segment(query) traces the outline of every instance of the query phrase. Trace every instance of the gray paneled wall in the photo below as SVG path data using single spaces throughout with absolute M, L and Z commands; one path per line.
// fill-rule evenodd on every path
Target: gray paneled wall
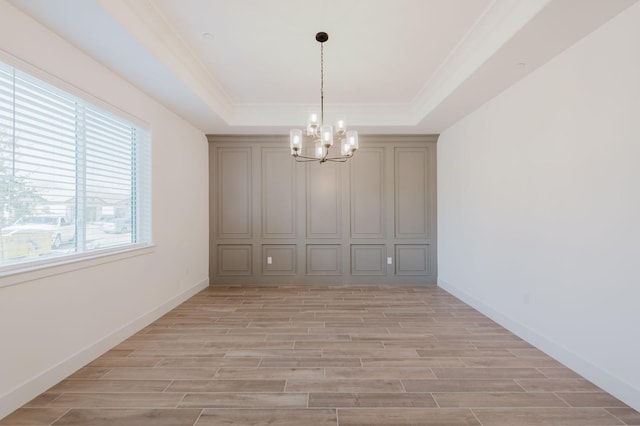
M 436 281 L 436 135 L 408 136 L 361 136 L 360 149 L 348 163 L 298 163 L 290 156 L 287 136 L 225 136 L 209 135 L 211 227 L 210 274 L 212 283 L 227 284 L 347 283 L 432 284 Z

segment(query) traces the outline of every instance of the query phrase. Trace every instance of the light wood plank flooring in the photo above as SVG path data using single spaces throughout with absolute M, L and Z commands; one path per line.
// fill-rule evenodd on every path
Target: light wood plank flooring
M 640 414 L 437 287 L 329 286 L 310 287 L 283 286 L 277 287 L 209 287 L 1 421 L 0 425 L 122 425 L 126 426 L 283 425 L 369 426 L 384 425 L 640 425 Z

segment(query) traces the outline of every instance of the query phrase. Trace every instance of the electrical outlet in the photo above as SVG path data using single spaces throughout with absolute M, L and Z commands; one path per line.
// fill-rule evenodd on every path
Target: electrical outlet
M 387 263 L 388 265 L 392 265 L 393 263 L 392 257 L 387 257 Z
M 270 256 L 268 257 L 267 258 L 267 264 L 270 265 L 274 262 L 272 262 L 272 257 Z

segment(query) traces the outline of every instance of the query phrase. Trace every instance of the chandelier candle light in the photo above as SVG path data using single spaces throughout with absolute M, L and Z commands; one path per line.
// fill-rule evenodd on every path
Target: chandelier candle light
M 344 162 L 353 156 L 358 147 L 358 136 L 357 131 L 347 131 L 345 122 L 342 118 L 336 122 L 335 130 L 332 125 L 324 123 L 324 64 L 323 45 L 328 39 L 328 34 L 324 32 L 320 32 L 316 34 L 316 40 L 320 43 L 321 61 L 321 80 L 320 91 L 321 95 L 320 110 L 320 116 L 316 113 L 311 113 L 309 117 L 306 129 L 306 140 L 303 139 L 303 132 L 299 129 L 294 129 L 290 130 L 290 143 L 291 153 L 297 162 L 302 162 L 316 161 L 323 163 L 328 161 L 337 162 Z M 330 150 L 334 143 L 334 139 L 338 140 L 340 144 L 340 155 L 330 156 Z M 313 150 L 313 156 L 303 154 L 303 144 L 312 144 Z

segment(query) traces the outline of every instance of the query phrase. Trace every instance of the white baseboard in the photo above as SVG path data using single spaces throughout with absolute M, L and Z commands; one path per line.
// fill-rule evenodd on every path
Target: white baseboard
M 8 392 L 0 397 L 0 419 L 6 416 L 79 369 L 140 330 L 202 290 L 209 286 L 209 277 L 157 307 L 145 313 L 104 337 L 74 354 L 68 358 Z
M 439 278 L 438 283 L 439 287 L 471 306 L 524 340 L 531 344 L 622 401 L 640 412 L 640 390 L 620 378 L 613 375 L 568 349 L 561 344 L 546 337 L 510 317 L 505 315 L 451 284 Z

